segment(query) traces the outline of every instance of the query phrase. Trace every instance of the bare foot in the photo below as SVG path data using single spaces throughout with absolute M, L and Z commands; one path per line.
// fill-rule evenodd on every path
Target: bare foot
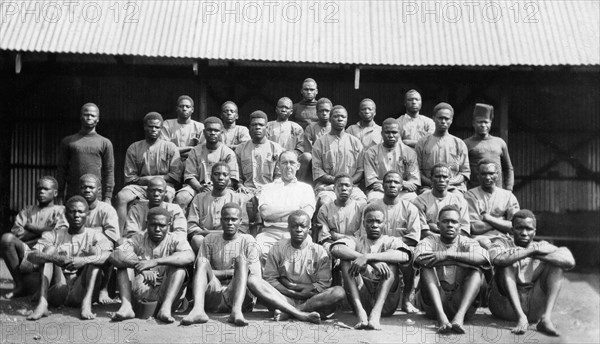
M 38 305 L 34 310 L 26 319 L 29 320 L 38 320 L 42 318 L 43 317 L 47 317 L 49 313 L 47 308 L 48 306 L 47 302 L 46 302 L 41 301 Z
M 185 325 L 183 326 L 194 324 L 200 324 L 205 323 L 209 321 L 209 318 L 207 314 L 203 311 L 196 311 L 195 309 L 191 309 L 193 310 L 186 316 L 181 320 L 181 325 Z
M 448 334 L 452 332 L 452 324 L 448 323 L 446 323 L 442 325 L 437 329 L 437 333 L 442 334 Z
M 316 324 L 320 324 L 321 320 L 320 314 L 317 312 L 311 312 L 309 313 L 303 313 L 303 316 L 298 319 L 300 320 L 310 322 Z
M 529 324 L 527 318 L 525 317 L 526 318 L 519 319 L 519 320 L 516 326 L 512 329 L 511 328 L 511 333 L 518 335 L 522 335 L 523 334 L 528 330 Z
M 21 297 L 26 295 L 26 293 L 25 289 L 21 286 L 13 288 L 13 290 L 7 293 L 3 296 L 5 299 L 9 299 Z
M 273 312 L 273 319 L 276 321 L 285 321 L 289 319 L 290 317 L 290 315 L 277 309 Z
M 462 323 L 454 322 L 451 325 L 452 330 L 454 333 L 461 334 L 465 334 L 466 332 L 464 328 Z
M 233 324 L 236 326 L 246 326 L 249 324 L 247 320 L 246 320 L 241 312 L 239 314 L 235 314 L 232 312 L 228 319 L 228 322 Z
M 98 302 L 101 304 L 112 304 L 116 302 L 116 301 L 109 296 L 108 291 L 105 287 L 104 289 L 101 289 L 99 293 Z
M 120 309 L 115 313 L 112 315 L 111 319 L 114 321 L 121 321 L 129 319 L 134 319 L 135 315 L 134 311 L 130 308 L 126 309 Z
M 401 308 L 402 310 L 403 311 L 409 314 L 415 314 L 419 312 L 419 309 L 414 306 L 411 302 L 408 301 L 404 303 L 403 304 Z
M 166 312 L 161 309 L 156 315 L 155 319 L 165 323 L 173 323 L 175 320 L 170 313 L 171 312 Z
M 359 320 L 357 324 L 355 326 L 354 324 L 354 329 L 366 329 L 368 325 L 368 317 L 364 309 L 361 308 L 363 307 L 358 307 L 361 309 L 356 312 Z
M 546 334 L 550 336 L 556 336 L 556 337 L 560 336 L 560 335 L 557 330 L 552 323 L 550 319 L 545 319 L 547 318 L 542 317 L 536 327 L 538 331 Z
M 92 313 L 91 308 L 91 306 L 82 306 L 81 310 L 80 319 L 85 320 L 90 320 L 95 319 L 96 315 L 97 314 Z
M 375 330 L 382 330 L 382 328 L 380 324 L 379 319 L 370 319 L 366 328 L 366 329 Z

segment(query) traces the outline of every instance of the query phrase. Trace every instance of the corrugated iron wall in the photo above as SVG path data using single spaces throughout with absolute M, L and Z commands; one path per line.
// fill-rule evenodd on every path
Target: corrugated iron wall
M 174 101 L 180 94 L 189 94 L 196 102 L 196 116 L 199 110 L 200 78 L 192 76 L 164 75 L 168 67 L 160 67 L 164 70 L 159 76 L 142 76 L 138 73 L 76 76 L 64 75 L 20 75 L 12 81 L 19 90 L 19 99 L 14 110 L 16 126 L 12 139 L 10 209 L 15 212 L 34 201 L 35 180 L 46 174 L 55 175 L 58 145 L 62 137 L 76 132 L 79 127 L 78 110 L 83 103 L 90 101 L 100 105 L 101 117 L 97 132 L 113 141 L 116 163 L 116 191 L 122 187 L 124 154 L 130 144 L 143 138 L 142 118 L 148 111 L 158 111 L 168 118 L 174 118 Z M 403 113 L 403 92 L 415 86 L 423 91 L 424 111 L 427 115 L 438 101 L 449 101 L 454 105 L 460 103 L 473 92 L 488 88 L 476 101 L 486 101 L 498 107 L 501 89 L 508 87 L 501 83 L 500 72 L 484 71 L 460 74 L 454 71 L 417 72 L 363 71 L 359 90 L 354 90 L 353 70 L 287 70 L 250 68 L 230 73 L 226 70 L 212 71 L 205 76 L 208 86 L 208 115 L 218 115 L 221 102 L 228 99 L 240 102 L 240 123 L 247 124 L 247 117 L 252 110 L 262 109 L 273 119 L 276 100 L 283 95 L 300 101 L 300 88 L 303 77 L 313 77 L 319 82 L 319 97 L 325 96 L 349 109 L 350 123 L 358 121 L 357 108 L 361 98 L 370 97 L 377 103 L 377 121 Z M 572 78 L 570 73 L 557 78 L 552 72 L 531 74 L 511 83 L 508 92 L 510 101 L 509 114 L 516 120 L 510 122 L 509 148 L 517 177 L 525 177 L 556 157 L 552 150 L 538 142 L 532 133 L 532 129 L 553 145 L 566 150 L 590 135 L 596 135 L 595 139 L 571 154 L 594 172 L 600 172 L 600 101 L 597 96 L 600 92 L 598 73 L 583 73 Z M 574 210 L 600 210 L 600 186 L 595 182 L 583 180 L 568 163 L 561 162 L 515 193 L 521 205 L 536 211 L 560 212 Z M 450 132 L 463 139 L 471 134 L 470 105 L 458 110 Z M 493 132 L 498 130 L 496 121 Z M 520 127 L 519 122 L 529 128 Z

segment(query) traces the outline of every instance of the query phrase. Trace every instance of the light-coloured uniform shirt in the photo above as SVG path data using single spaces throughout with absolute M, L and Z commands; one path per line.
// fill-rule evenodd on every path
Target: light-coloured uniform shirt
M 198 257 L 207 259 L 210 265 L 213 270 L 223 270 L 234 269 L 235 258 L 240 256 L 246 259 L 250 273 L 261 277 L 262 271 L 260 260 L 260 248 L 253 236 L 248 234 L 238 233 L 230 240 L 224 240 L 222 233 L 210 233 L 205 238 L 198 253 Z
M 369 254 L 386 252 L 392 250 L 399 250 L 409 255 L 409 262 L 412 255 L 412 253 L 409 247 L 404 243 L 402 239 L 398 237 L 394 237 L 382 234 L 378 239 L 370 239 L 365 235 L 343 238 L 335 242 L 332 247 L 338 244 L 342 244 L 346 245 L 351 249 L 362 254 Z M 379 280 L 380 276 L 373 268 L 372 266 L 368 265 L 366 270 L 361 273 L 361 277 L 375 281 Z
M 330 132 L 331 128 L 331 123 L 327 121 L 327 126 L 323 127 L 317 122 L 309 124 L 305 129 L 304 134 L 304 152 L 311 153 L 312 151 L 312 147 L 318 138 Z
M 86 227 L 93 228 L 99 228 L 101 232 L 114 242 L 116 242 L 121 236 L 116 210 L 109 204 L 98 200 L 94 209 L 90 209 L 86 221 Z
M 204 138 L 203 134 L 204 126 L 202 123 L 192 120 L 188 123 L 184 124 L 177 123 L 177 119 L 169 119 L 163 121 L 160 137 L 163 140 L 169 141 L 173 143 L 178 147 L 192 146 L 196 144 L 193 139 L 197 139 L 199 142 L 203 142 Z
M 319 293 L 331 286 L 331 260 L 325 249 L 320 245 L 313 243 L 311 238 L 307 237 L 298 250 L 291 245 L 290 239 L 283 240 L 275 244 L 271 249 L 268 256 L 264 270 L 263 277 L 266 281 L 274 287 L 281 285 L 278 279 L 281 277 L 285 277 L 294 283 L 308 284 L 312 284 Z
M 239 145 L 252 139 L 251 138 L 248 128 L 237 124 L 231 128 L 227 129 L 224 126 L 221 135 L 221 141 L 228 146 Z
M 278 162 L 279 156 L 284 150 L 278 143 L 265 139 L 263 143 L 256 144 L 251 141 L 246 142 L 237 147 L 235 152 L 239 166 L 241 170 L 241 177 L 244 186 L 253 191 L 260 189 L 265 185 L 274 181 L 278 173 Z
M 532 287 L 539 277 L 544 266 L 544 262 L 533 257 L 525 257 L 515 262 L 512 266 L 515 268 L 516 274 L 515 274 L 517 286 L 522 287 Z M 495 237 L 491 239 L 492 243 L 488 249 L 489 257 L 492 262 L 501 254 L 510 251 L 514 251 L 518 249 L 518 247 L 515 243 L 512 237 Z M 540 245 L 552 245 L 544 240 L 537 243 Z
M 148 260 L 168 257 L 176 253 L 188 251 L 192 251 L 192 249 L 185 237 L 180 236 L 170 232 L 167 232 L 163 240 L 158 243 L 156 243 L 150 239 L 147 232 L 142 233 L 137 233 L 129 239 L 119 249 L 131 249 L 140 260 Z M 170 267 L 166 265 L 158 265 L 151 270 L 157 271 L 160 276 L 164 276 L 166 271 Z
M 383 178 L 386 173 L 390 171 L 395 171 L 399 172 L 403 180 L 417 185 L 421 185 L 421 178 L 416 153 L 411 148 L 400 142 L 392 148 L 387 148 L 382 143 L 365 150 L 364 157 L 364 162 L 365 184 L 368 187 L 377 182 L 383 183 Z
M 438 223 L 439 211 L 446 205 L 454 204 L 458 206 L 460 211 L 460 229 L 466 233 L 470 233 L 470 226 L 468 204 L 462 195 L 448 192 L 446 196 L 442 198 L 435 197 L 429 189 L 413 200 L 412 201 L 419 211 L 423 229 L 429 229 L 429 223 Z
M 294 151 L 295 150 L 302 152 L 304 151 L 304 131 L 300 125 L 294 122 L 288 120 L 283 122 L 277 121 L 271 121 L 267 123 L 267 138 L 272 141 L 280 144 L 284 150 Z
M 429 117 L 418 114 L 414 118 L 408 115 L 409 114 L 404 114 L 398 118 L 398 121 L 400 129 L 400 135 L 402 140 L 412 140 L 417 141 L 423 137 L 434 133 L 435 129 L 435 122 Z
M 225 195 L 218 197 L 213 196 L 210 192 L 201 193 L 195 196 L 190 204 L 189 212 L 187 220 L 188 235 L 194 233 L 201 229 L 220 232 L 222 228 L 220 220 L 222 207 L 227 203 L 231 202 L 239 204 L 242 210 L 242 221 L 240 228 L 240 232 L 248 232 L 248 216 L 246 212 L 246 198 L 241 194 L 229 189 L 225 189 Z
M 176 145 L 171 142 L 163 140 L 158 140 L 150 146 L 145 140 L 141 140 L 130 145 L 126 154 L 124 169 L 126 184 L 137 184 L 140 178 L 147 176 L 167 175 L 175 181 L 180 181 L 181 177 L 181 168 L 180 155 Z
M 481 221 L 484 213 L 486 213 L 496 218 L 502 219 L 507 221 L 511 221 L 514 214 L 521 209 L 515 196 L 510 191 L 495 187 L 492 193 L 485 192 L 481 187 L 472 188 L 465 194 L 465 198 L 469 207 L 470 222 Z M 505 235 L 496 229 L 494 229 L 483 234 L 484 235 L 488 236 Z
M 453 186 L 462 192 L 466 192 L 466 182 L 470 177 L 471 174 L 469 165 L 468 150 L 466 144 L 460 139 L 450 134 L 440 137 L 433 135 L 429 135 L 420 139 L 417 143 L 415 147 L 421 174 L 430 177 L 433 166 L 438 163 L 446 163 L 450 168 L 450 179 L 460 174 L 464 176 L 465 182 L 459 185 Z
M 276 179 L 275 181 L 264 186 L 258 196 L 259 212 L 264 204 L 275 205 L 286 209 L 295 210 L 306 204 L 311 206 L 307 209 L 303 209 L 312 219 L 316 204 L 313 188 L 308 184 L 297 181 L 291 182 L 286 185 L 281 179 Z M 287 216 L 281 218 L 276 221 L 272 221 L 266 220 L 263 215 L 263 221 L 264 225 L 263 232 L 267 232 L 271 230 L 287 232 L 288 225 L 287 222 Z
M 72 234 L 68 232 L 68 227 L 61 227 L 56 230 L 44 232 L 36 247 L 40 249 L 51 246 L 56 248 L 56 254 L 62 255 L 70 258 L 86 256 L 92 246 L 99 248 L 104 252 L 113 250 L 113 244 L 105 235 L 94 229 L 85 227 L 81 233 Z M 63 268 L 64 273 L 73 273 L 76 271 L 68 270 Z
M 346 133 L 347 133 L 356 137 L 360 140 L 365 150 L 369 148 L 378 144 L 382 143 L 382 127 L 379 125 L 373 122 L 373 125 L 368 127 L 362 127 L 360 121 L 358 123 L 351 125 L 346 129 Z
M 210 183 L 210 174 L 214 165 L 219 162 L 223 162 L 228 165 L 230 178 L 235 180 L 239 180 L 239 175 L 237 161 L 235 154 L 231 149 L 224 144 L 220 144 L 215 150 L 208 150 L 205 143 L 200 145 L 196 146 L 191 150 L 185 163 L 184 182 L 194 178 L 199 182 Z
M 401 200 L 396 204 L 388 205 L 383 202 L 383 199 L 372 200 L 371 204 L 375 204 L 384 209 L 386 218 L 385 223 L 382 229 L 382 235 L 387 235 L 391 237 L 406 237 L 418 242 L 421 238 L 421 231 L 422 225 L 419 211 L 416 206 L 407 200 Z M 361 236 L 366 236 L 366 232 L 362 220 L 361 223 Z
M 363 146 L 359 139 L 352 135 L 342 132 L 339 137 L 330 133 L 324 135 L 317 140 L 313 146 L 313 180 L 317 180 L 325 175 L 335 176 L 341 173 L 346 173 L 352 176 L 356 173 L 361 173 L 364 171 L 363 154 Z
M 37 226 L 44 227 L 51 227 L 56 230 L 62 227 L 67 227 L 69 226 L 65 216 L 65 208 L 61 205 L 54 205 L 41 208 L 36 204 L 27 206 L 19 212 L 11 229 L 12 234 L 18 237 L 22 236 L 27 230 L 24 228 L 27 223 Z M 36 235 L 33 239 L 26 240 L 25 243 L 31 248 L 37 243 L 41 236 L 42 235 Z
M 148 206 L 149 202 L 147 201 L 141 201 L 133 205 L 129 210 L 125 227 L 124 236 L 129 238 L 138 233 L 145 233 L 147 230 L 147 217 L 149 210 Z M 187 231 L 187 222 L 183 211 L 179 205 L 162 201 L 160 207 L 167 209 L 171 214 L 172 227 L 171 227 L 170 231 L 183 236 L 185 238 Z
M 332 230 L 339 234 L 351 236 L 358 232 L 361 226 L 362 209 L 363 209 L 365 205 L 352 199 L 348 199 L 345 206 L 341 207 L 336 205 L 335 202 L 330 202 L 325 204 L 321 207 L 317 216 L 318 222 L 322 225 L 322 229 L 319 234 L 318 242 L 331 238 L 331 232 Z
M 420 268 L 420 256 L 424 254 L 443 251 L 450 253 L 469 253 L 473 256 L 481 256 L 485 258 L 486 263 L 481 266 L 477 266 L 461 263 L 454 261 L 447 261 L 437 266 L 435 270 L 440 281 L 452 286 L 463 281 L 457 281 L 457 270 L 462 268 L 479 269 L 491 269 L 491 263 L 487 250 L 481 247 L 477 241 L 461 235 L 458 235 L 454 243 L 446 244 L 442 241 L 440 236 L 429 236 L 420 241 L 417 245 L 414 254 L 414 261 L 413 265 L 417 268 Z

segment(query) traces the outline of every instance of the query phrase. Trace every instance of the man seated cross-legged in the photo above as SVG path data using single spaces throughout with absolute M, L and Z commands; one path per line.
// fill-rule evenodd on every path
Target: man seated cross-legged
M 406 265 L 410 262 L 412 253 L 402 238 L 383 235 L 382 231 L 385 221 L 385 210 L 378 205 L 366 205 L 364 212 L 364 219 L 365 235 L 358 237 L 345 237 L 332 244 L 330 252 L 333 256 L 342 260 L 341 268 L 345 287 L 353 307 L 359 320 L 354 329 L 366 329 L 381 330 L 380 317 L 393 315 L 402 297 L 402 278 L 400 270 L 402 265 Z
M 176 306 L 175 301 L 181 298 L 184 290 L 183 286 L 186 278 L 185 266 L 192 263 L 194 259 L 194 254 L 186 239 L 185 234 L 177 234 L 169 231 L 172 221 L 172 215 L 167 209 L 160 207 L 154 207 L 149 210 L 147 216 L 147 229 L 128 239 L 121 239 L 119 246 L 110 257 L 110 261 L 118 268 L 117 275 L 118 287 L 122 302 L 120 309 L 111 317 L 115 322 L 135 317 L 132 302 L 132 296 L 134 301 L 158 301 L 155 319 L 168 323 L 174 322 L 172 315 L 172 308 Z
M 224 204 L 220 212 L 221 231 L 209 233 L 202 242 L 196 261 L 193 287 L 194 305 L 190 313 L 182 319 L 181 324 L 206 323 L 209 319 L 205 311 L 214 312 L 230 312 L 231 314 L 228 321 L 238 326 L 244 326 L 248 324 L 243 315 L 244 311 L 251 311 L 257 298 L 247 291 L 247 282 L 249 273 L 261 277 L 260 249 L 254 238 L 250 235 L 239 231 L 242 219 L 242 208 L 238 203 L 229 202 Z
M 414 266 L 421 269 L 420 289 L 417 293 L 417 299 L 420 304 L 419 308 L 425 311 L 428 317 L 438 319 L 439 325 L 438 332 L 444 334 L 453 332 L 464 335 L 465 331 L 463 325 L 465 319 L 469 319 L 475 312 L 477 308 L 476 298 L 480 290 L 483 279 L 482 269 L 487 269 L 491 267 L 487 251 L 481 247 L 477 241 L 461 235 L 459 208 L 455 205 L 449 205 L 441 208 L 438 219 L 439 236 L 429 236 L 420 241 L 416 248 L 414 256 Z
M 85 320 L 94 319 L 96 315 L 92 311 L 92 298 L 96 285 L 100 265 L 105 262 L 113 248 L 112 244 L 105 235 L 91 228 L 86 227 L 86 221 L 89 211 L 87 201 L 82 196 L 73 196 L 65 204 L 65 213 L 69 226 L 50 231 L 46 231 L 38 243 L 39 247 L 28 256 L 28 260 L 35 264 L 43 264 L 43 271 L 41 278 L 40 297 L 37 305 L 32 314 L 27 317 L 28 320 L 37 320 L 48 315 L 48 305 L 60 306 L 64 304 L 68 306 L 81 306 L 81 319 Z
M 264 270 L 264 280 L 268 282 L 270 293 L 265 293 L 266 289 L 256 295 L 275 312 L 275 320 L 282 320 L 291 315 L 299 319 L 317 323 L 324 317 L 334 312 L 338 303 L 345 297 L 343 288 L 339 286 L 331 287 L 331 260 L 325 249 L 320 245 L 314 243 L 308 235 L 311 221 L 310 216 L 302 210 L 296 210 L 290 214 L 287 220 L 288 224 L 289 239 L 280 240 L 270 250 Z M 290 307 L 295 310 L 305 313 L 301 318 L 289 311 Z M 249 281 L 251 288 L 256 279 L 252 278 Z
M 536 217 L 530 210 L 519 210 L 512 218 L 511 237 L 494 237 L 489 251 L 490 257 L 496 268 L 495 279 L 492 285 L 489 301 L 489 307 L 492 314 L 497 317 L 512 321 L 517 321 L 517 325 L 510 331 L 516 334 L 522 334 L 526 332 L 530 321 L 537 322 L 537 330 L 552 336 L 560 336 L 551 319 L 551 314 L 559 294 L 564 276 L 564 271 L 571 269 L 575 266 L 575 261 L 571 252 L 565 247 L 557 247 L 545 241 L 533 242 L 536 232 Z

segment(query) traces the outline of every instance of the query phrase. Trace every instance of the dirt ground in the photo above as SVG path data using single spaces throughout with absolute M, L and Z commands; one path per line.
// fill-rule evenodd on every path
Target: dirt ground
M 183 327 L 177 322 L 173 324 L 162 324 L 151 318 L 147 320 L 135 319 L 119 323 L 110 322 L 110 313 L 116 311 L 119 305 L 94 305 L 93 310 L 97 315 L 96 320 L 82 321 L 78 318 L 78 309 L 68 308 L 51 308 L 51 315 L 36 322 L 26 321 L 25 317 L 33 306 L 26 297 L 13 300 L 0 299 L 0 343 L 301 343 L 305 344 L 314 343 L 526 343 L 600 343 L 600 296 L 600 272 L 591 273 L 568 273 L 552 318 L 562 335 L 557 338 L 549 337 L 536 332 L 533 324 L 525 335 L 517 336 L 510 333 L 512 323 L 493 318 L 487 308 L 480 308 L 472 321 L 466 324 L 467 334 L 463 335 L 440 336 L 435 333 L 435 322 L 422 315 L 409 315 L 399 312 L 389 318 L 382 319 L 383 331 L 360 331 L 346 328 L 355 324 L 356 319 L 351 312 L 337 312 L 334 318 L 317 325 L 307 324 L 295 321 L 276 322 L 267 318 L 267 311 L 262 307 L 247 316 L 251 324 L 240 329 L 226 323 L 227 314 L 210 315 L 212 319 L 206 324 Z M 0 273 L 0 296 L 12 288 L 12 281 L 2 261 Z M 182 318 L 182 314 L 175 314 L 177 321 Z

